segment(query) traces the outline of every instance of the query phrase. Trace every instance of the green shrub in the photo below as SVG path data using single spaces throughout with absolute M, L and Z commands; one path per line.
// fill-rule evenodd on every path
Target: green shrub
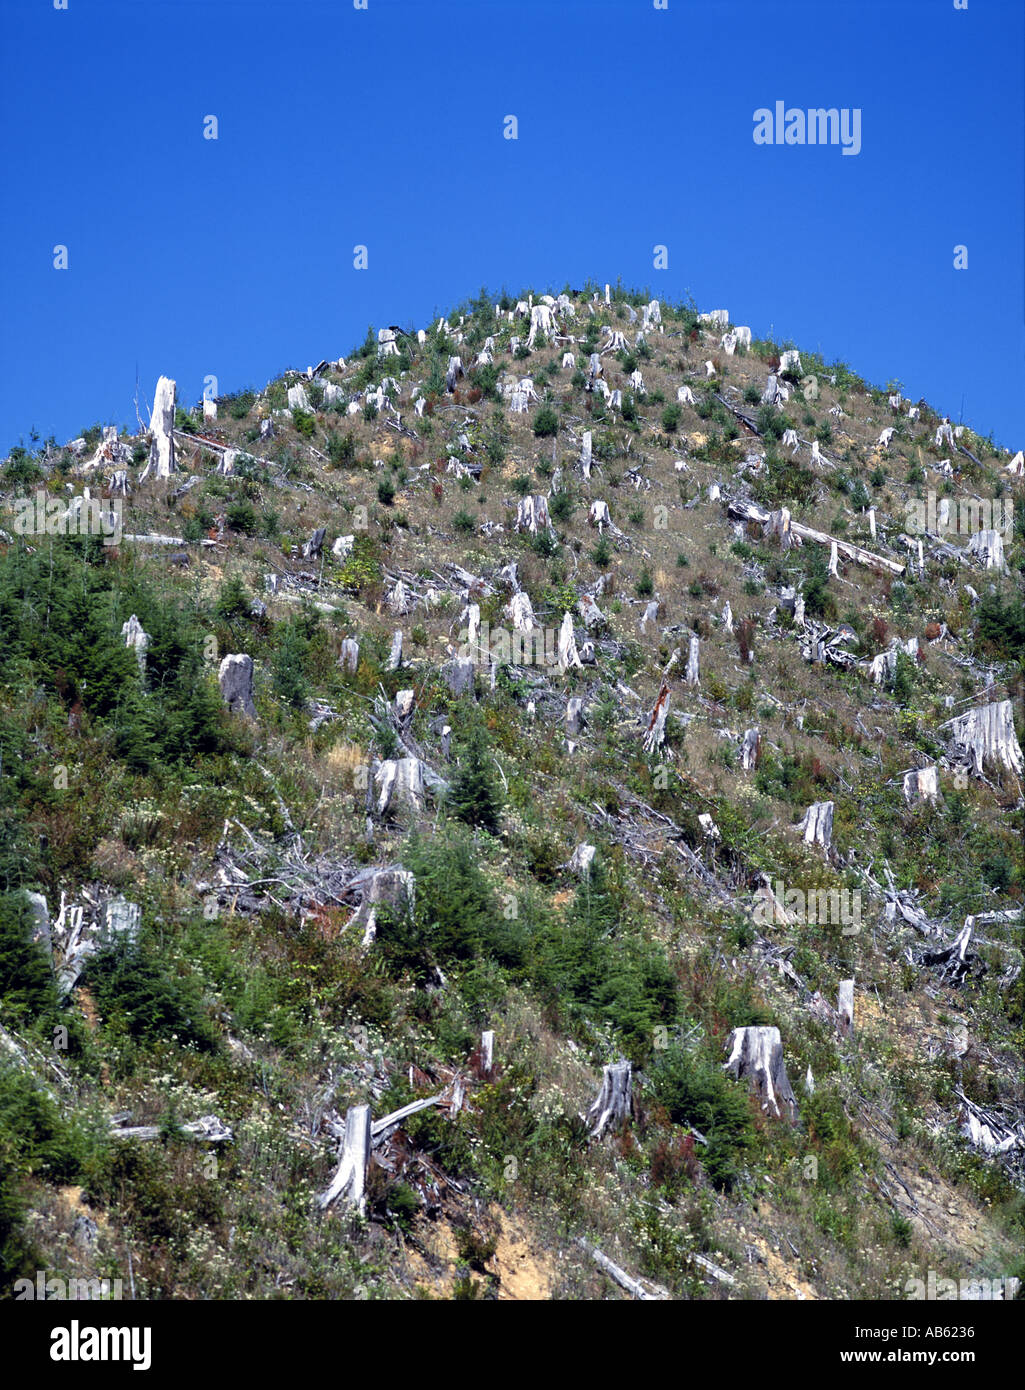
M 533 431 L 536 437 L 551 437 L 557 435 L 559 426 L 558 415 L 551 406 L 542 406 L 535 416 L 533 423 Z
M 56 1016 L 57 996 L 49 960 L 43 944 L 30 940 L 36 920 L 26 897 L 21 891 L 0 894 L 0 1018 L 9 1028 Z
M 351 431 L 343 435 L 331 430 L 327 439 L 328 455 L 332 464 L 337 467 L 351 466 L 355 460 L 357 448 L 357 441 Z
M 88 963 L 82 979 L 89 987 L 106 1029 L 117 1035 L 126 1036 L 144 1044 L 174 1037 L 179 1043 L 206 1052 L 214 1051 L 219 1045 L 216 1030 L 204 1011 L 202 997 L 193 977 L 172 974 L 165 964 L 150 954 L 143 945 L 122 938 L 100 950 Z
M 576 505 L 570 492 L 564 489 L 553 493 L 549 500 L 549 513 L 556 520 L 566 524 L 571 518 Z
M 247 499 L 243 498 L 229 504 L 225 513 L 227 525 L 233 530 L 251 537 L 257 534 L 259 530 L 259 521 L 253 504 Z
M 30 1175 L 54 1182 L 69 1182 L 80 1176 L 80 1169 L 88 1153 L 88 1142 L 81 1128 L 64 1120 L 53 1101 L 28 1073 L 4 1060 L 0 1060 L 0 1294 L 8 1294 L 16 1278 L 33 1278 L 39 1263 L 22 1223 L 26 1205 L 23 1183 Z
M 461 744 L 458 755 L 457 769 L 452 779 L 446 803 L 453 816 L 469 825 L 481 827 L 493 833 L 499 828 L 503 803 L 503 797 L 490 748 L 485 733 L 479 725 L 473 723 Z
M 658 1052 L 651 1073 L 652 1090 L 675 1124 L 693 1127 L 708 1140 L 707 1146 L 699 1146 L 696 1151 L 710 1180 L 718 1187 L 729 1190 L 735 1183 L 744 1154 L 751 1146 L 754 1134 L 747 1088 L 734 1082 L 715 1063 L 695 1052 L 675 1045 Z
M 378 481 L 376 490 L 378 499 L 381 504 L 389 507 L 393 504 L 396 491 L 395 483 L 393 476 L 386 475 Z

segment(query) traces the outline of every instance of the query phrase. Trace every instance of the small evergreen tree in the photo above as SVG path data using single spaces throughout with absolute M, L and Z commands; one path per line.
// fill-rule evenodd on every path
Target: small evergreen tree
M 483 828 L 495 834 L 499 827 L 503 803 L 503 797 L 496 778 L 487 739 L 481 727 L 475 724 L 471 727 L 462 744 L 458 767 L 450 788 L 448 804 L 453 815 L 467 824 Z

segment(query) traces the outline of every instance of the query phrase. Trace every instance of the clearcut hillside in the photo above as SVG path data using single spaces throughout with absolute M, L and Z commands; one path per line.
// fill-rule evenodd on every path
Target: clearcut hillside
M 1025 466 L 985 434 L 793 344 L 755 339 L 742 316 L 590 283 L 578 290 L 475 296 L 430 325 L 376 326 L 349 352 L 205 403 L 176 399 L 172 361 L 132 432 L 109 424 L 13 451 L 0 469 L 0 1284 L 11 1298 L 41 1269 L 67 1279 L 119 1279 L 141 1299 L 903 1299 L 928 1272 L 957 1280 L 1025 1277 L 1022 919 Z

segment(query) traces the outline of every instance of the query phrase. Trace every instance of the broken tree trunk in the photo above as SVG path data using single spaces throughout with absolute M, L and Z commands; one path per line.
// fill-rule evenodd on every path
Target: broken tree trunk
M 566 866 L 583 880 L 589 879 L 591 871 L 591 865 L 595 857 L 596 847 L 585 842 L 577 846 Z
M 689 640 L 689 651 L 685 675 L 687 685 L 695 686 L 699 685 L 699 638 L 693 633 Z
M 904 574 L 906 567 L 900 563 L 791 520 L 790 529 L 793 536 L 802 540 L 807 539 L 836 548 L 839 553 L 868 567 L 879 567 L 898 575 Z M 740 519 L 754 521 L 766 526 L 771 522 L 771 515 L 752 503 L 731 500 L 728 504 L 728 513 Z
M 632 1071 L 630 1062 L 622 1061 L 617 1063 L 604 1067 L 601 1087 L 597 1097 L 583 1118 L 590 1129 L 590 1139 L 600 1140 L 608 1129 L 619 1130 L 629 1122 L 632 1116 Z
M 516 532 L 525 531 L 536 536 L 540 530 L 552 530 L 546 497 L 540 494 L 521 498 L 518 504 L 515 528 Z
M 797 828 L 801 831 L 806 844 L 819 846 L 829 853 L 832 842 L 832 828 L 834 804 L 831 800 L 823 803 L 814 803 L 809 807 Z
M 903 778 L 903 795 L 907 805 L 934 804 L 939 799 L 938 770 L 936 764 L 932 766 L 907 772 Z
M 558 643 L 558 666 L 560 674 L 564 674 L 569 667 L 581 667 L 582 663 L 576 646 L 572 615 L 568 610 L 564 616 L 560 631 Z
M 370 1154 L 371 1132 L 371 1112 L 369 1104 L 349 1107 L 346 1116 L 344 1134 L 341 1140 L 338 1167 L 330 1185 L 317 1199 L 320 1208 L 325 1209 L 339 1197 L 348 1205 L 355 1207 L 361 1215 L 365 1214 L 365 1196 L 366 1172 Z
M 583 475 L 586 479 L 590 479 L 592 460 L 592 431 L 585 431 L 583 435 L 580 461 Z
M 221 694 L 231 712 L 240 712 L 250 718 L 256 718 L 256 710 L 253 701 L 253 679 L 254 667 L 252 658 L 245 654 L 229 654 L 224 657 L 219 668 L 219 685 Z
M 723 1067 L 736 1079 L 748 1078 L 752 1089 L 761 1097 L 763 1111 L 781 1118 L 785 1115 L 792 1123 L 798 1119 L 798 1106 L 785 1069 L 780 1031 L 774 1026 L 749 1026 L 733 1030 L 727 1042 L 731 1054 Z
M 854 979 L 840 980 L 838 995 L 838 1012 L 841 1031 L 848 1036 L 853 1035 L 854 1023 Z
M 746 730 L 741 749 L 741 758 L 742 768 L 746 771 L 752 770 L 757 764 L 760 748 L 760 730 L 756 727 Z
M 151 444 L 148 463 L 141 476 L 143 481 L 151 472 L 156 479 L 168 478 L 175 469 L 174 443 L 173 438 L 176 382 L 162 375 L 157 383 L 150 423 Z
M 567 733 L 570 737 L 576 738 L 587 725 L 584 709 L 584 700 L 579 697 L 573 697 L 568 700 L 565 717 Z
M 642 1301 L 664 1301 L 669 1297 L 668 1292 L 655 1284 L 648 1287 L 628 1274 L 612 1261 L 599 1249 L 580 1236 L 576 1242 L 612 1280 L 635 1298 Z
M 644 751 L 649 753 L 662 746 L 665 736 L 665 726 L 670 700 L 670 686 L 664 681 L 653 709 L 643 741 Z
M 134 649 L 140 673 L 144 673 L 146 664 L 146 652 L 149 641 L 149 635 L 145 633 L 136 615 L 132 614 L 127 622 L 122 625 L 121 634 L 125 641 L 126 646 Z
M 195 1142 L 223 1143 L 232 1141 L 233 1135 L 231 1129 L 213 1115 L 207 1115 L 194 1122 L 187 1123 L 179 1127 L 177 1134 Z M 152 1141 L 160 1137 L 163 1130 L 157 1125 L 120 1127 L 113 1124 L 109 1132 L 109 1137 L 115 1139 L 133 1139 L 141 1141 Z
M 939 950 L 923 952 L 919 962 L 927 966 L 943 965 L 941 975 L 944 981 L 956 985 L 961 984 L 970 973 L 974 964 L 978 958 L 969 950 L 974 928 L 974 919 L 969 917 L 958 934 L 950 945 Z
M 1000 769 L 1006 769 L 1019 776 L 1025 769 L 1025 760 L 1014 730 L 1012 701 L 1005 700 L 974 708 L 941 727 L 951 727 L 954 745 L 969 755 L 974 775 L 981 776 L 986 765 Z

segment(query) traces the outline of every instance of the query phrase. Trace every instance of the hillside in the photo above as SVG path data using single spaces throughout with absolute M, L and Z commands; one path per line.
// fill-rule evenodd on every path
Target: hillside
M 68 444 L 15 449 L 0 470 L 0 1286 L 9 1298 L 41 1269 L 64 1279 L 118 1279 L 140 1299 L 908 1299 L 916 1281 L 1025 1278 L 1025 983 L 1022 976 L 1025 465 L 986 436 L 792 345 L 759 340 L 727 314 L 591 284 L 559 294 L 478 295 L 430 326 L 373 329 L 350 354 L 193 407 L 176 398 L 171 362 L 134 436 L 96 425 Z

